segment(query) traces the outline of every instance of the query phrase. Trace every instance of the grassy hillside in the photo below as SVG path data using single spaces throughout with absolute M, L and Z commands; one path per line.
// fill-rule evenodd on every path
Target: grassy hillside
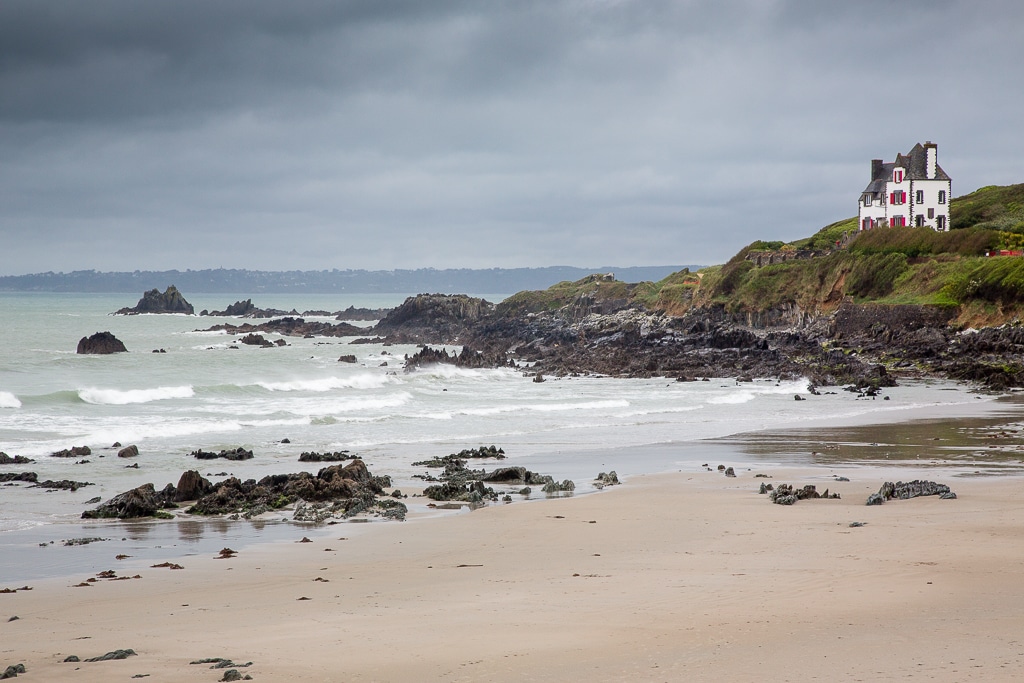
M 955 230 L 970 227 L 978 227 L 1024 234 L 1024 183 L 1010 186 L 988 186 L 953 200 L 950 207 L 950 227 Z
M 985 257 L 987 250 L 1024 248 L 1024 184 L 1005 187 L 987 187 L 951 202 L 951 223 L 957 228 L 942 234 L 927 228 L 881 228 L 861 233 L 856 232 L 856 217 L 831 224 L 811 237 L 788 244 L 754 242 L 721 267 L 707 270 L 693 300 L 698 305 L 718 303 L 733 311 L 763 311 L 784 304 L 795 304 L 808 311 L 829 312 L 847 298 L 859 303 L 922 304 L 958 307 L 962 323 L 998 323 L 1024 314 L 1024 257 Z M 828 255 L 757 266 L 747 257 L 769 245 L 776 256 L 800 250 L 832 250 Z
M 1024 184 L 1004 187 L 987 187 L 951 201 L 951 232 L 940 233 L 927 228 L 882 228 L 858 233 L 856 216 L 828 225 L 809 237 L 789 243 L 758 241 L 748 245 L 723 265 L 705 268 L 694 274 L 686 269 L 653 283 L 626 284 L 600 275 L 560 283 L 544 291 L 520 292 L 498 305 L 501 312 L 518 314 L 554 310 L 572 303 L 627 302 L 678 316 L 695 306 L 720 305 L 733 312 L 761 312 L 791 304 L 809 312 L 829 313 L 842 302 L 933 305 L 955 307 L 962 324 L 998 324 L 1024 315 L 1024 257 L 985 257 L 987 250 L 1024 249 Z M 771 253 L 777 262 L 760 266 L 750 259 L 760 253 Z

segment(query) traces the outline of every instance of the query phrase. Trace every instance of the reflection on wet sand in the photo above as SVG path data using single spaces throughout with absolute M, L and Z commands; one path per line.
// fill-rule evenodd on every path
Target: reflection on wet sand
M 785 429 L 777 431 L 770 430 L 739 434 L 710 441 L 731 445 L 755 459 L 769 459 L 790 464 L 838 465 L 849 464 L 904 464 L 909 461 L 922 465 L 968 465 L 977 467 L 979 473 L 1024 473 L 1024 405 L 1017 396 L 1004 399 L 1005 409 L 984 417 L 948 419 L 925 419 L 892 424 Z

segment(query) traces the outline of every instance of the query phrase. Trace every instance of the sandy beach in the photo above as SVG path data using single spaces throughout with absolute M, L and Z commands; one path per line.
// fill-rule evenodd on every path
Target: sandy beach
M 231 559 L 167 557 L 184 565 L 181 571 L 110 559 L 115 574 L 139 579 L 103 580 L 76 588 L 88 575 L 38 581 L 28 590 L 0 595 L 0 667 L 24 662 L 28 681 L 112 681 L 147 675 L 151 681 L 218 681 L 226 670 L 189 662 L 206 658 L 229 658 L 254 680 L 329 681 L 507 681 L 852 680 L 1019 680 L 1024 674 L 1024 543 L 1024 481 L 1017 477 L 956 477 L 954 469 L 868 468 L 743 469 L 733 479 L 708 470 L 644 476 L 595 494 L 534 503 L 494 506 L 459 515 L 382 525 L 338 525 L 311 541 L 257 545 Z M 923 478 L 948 483 L 960 497 L 951 501 L 930 497 L 866 507 L 863 501 L 885 480 Z M 758 491 L 761 473 L 775 483 L 813 484 L 841 494 L 842 500 L 807 500 L 790 507 L 772 505 Z M 128 647 L 138 654 L 119 661 L 64 663 L 69 654 L 85 659 Z M 834 482 L 836 472 L 852 481 Z

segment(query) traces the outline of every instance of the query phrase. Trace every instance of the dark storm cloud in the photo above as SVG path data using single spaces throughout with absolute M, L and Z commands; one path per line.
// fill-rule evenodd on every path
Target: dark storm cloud
M 1024 179 L 1016 117 L 1024 102 L 1020 71 L 1024 51 L 1017 36 L 1023 14 L 1017 2 L 660 2 L 581 0 L 494 2 L 144 2 L 104 0 L 65 2 L 0 2 L 0 235 L 4 242 L 0 273 L 42 270 L 235 267 L 278 269 L 633 264 L 719 262 L 758 237 L 792 239 L 852 213 L 871 157 L 890 158 L 929 138 L 939 143 L 942 166 L 953 176 L 955 193 Z

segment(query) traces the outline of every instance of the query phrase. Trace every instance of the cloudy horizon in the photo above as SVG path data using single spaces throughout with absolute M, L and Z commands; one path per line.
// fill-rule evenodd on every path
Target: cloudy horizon
M 1010 0 L 823 3 L 806 0 L 687 1 L 563 0 L 500 2 L 157 1 L 97 0 L 87 3 L 4 0 L 0 16 L 0 275 L 91 269 L 110 271 L 223 268 L 274 270 L 464 268 L 721 263 L 753 239 L 797 239 L 853 214 L 873 157 L 890 160 L 919 142 L 934 141 L 956 197 L 984 186 L 1024 182 L 1024 138 L 1017 132 L 1024 99 L 1022 84 L 1024 5 Z

